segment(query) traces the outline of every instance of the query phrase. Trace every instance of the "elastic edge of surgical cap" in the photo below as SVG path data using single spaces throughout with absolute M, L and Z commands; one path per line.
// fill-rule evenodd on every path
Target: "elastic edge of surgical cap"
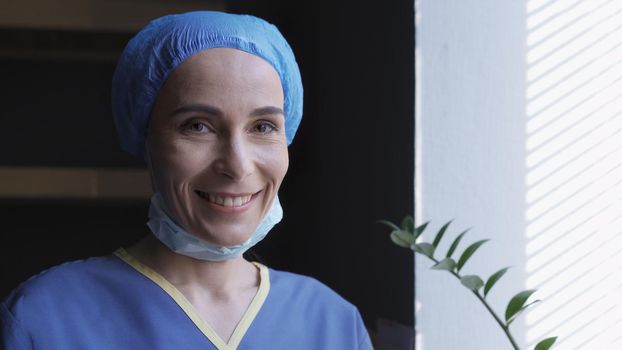
M 152 21 L 129 41 L 120 58 L 114 73 L 112 83 L 112 112 L 122 149 L 135 156 L 142 157 L 144 153 L 145 142 L 151 111 L 161 88 L 172 71 L 187 58 L 198 52 L 212 48 L 231 48 L 241 50 L 260 57 L 273 66 L 280 77 L 284 95 L 285 131 L 288 145 L 292 142 L 302 118 L 303 102 L 303 90 L 300 72 L 291 47 L 276 27 L 262 19 L 249 15 L 241 15 L 209 11 L 197 11 L 161 17 Z

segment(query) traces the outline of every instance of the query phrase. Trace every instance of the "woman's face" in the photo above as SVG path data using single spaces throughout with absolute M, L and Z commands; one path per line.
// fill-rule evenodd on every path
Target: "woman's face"
M 172 219 L 189 232 L 212 243 L 222 245 L 237 245 L 248 239 L 268 211 L 288 168 L 288 155 L 283 112 L 284 98 L 280 79 L 273 67 L 261 58 L 235 49 L 219 48 L 203 51 L 190 57 L 175 69 L 162 88 L 152 111 L 147 140 L 147 156 L 155 187 L 162 195 Z

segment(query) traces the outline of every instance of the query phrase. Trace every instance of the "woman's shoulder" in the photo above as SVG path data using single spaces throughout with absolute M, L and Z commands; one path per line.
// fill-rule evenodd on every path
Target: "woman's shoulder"
M 269 268 L 270 273 L 271 293 L 273 293 L 283 300 L 290 298 L 300 301 L 309 301 L 318 306 L 324 305 L 328 307 L 339 307 L 350 310 L 357 310 L 353 305 L 330 287 L 313 277 L 291 272 Z
M 294 335 L 300 344 L 313 344 L 314 348 L 331 349 L 371 349 L 368 335 L 358 309 L 330 287 L 314 278 L 300 274 L 272 269 L 269 269 L 270 275 L 270 290 L 265 309 L 261 316 L 266 322 L 260 324 L 275 325 L 282 328 L 287 327 L 287 333 Z M 264 329 L 266 334 L 275 333 L 268 326 Z
M 28 300 L 28 305 L 39 305 L 53 300 L 58 301 L 67 298 L 75 297 L 77 293 L 87 292 L 91 289 L 94 282 L 105 279 L 114 273 L 118 264 L 113 256 L 110 255 L 66 262 L 49 268 L 44 270 L 24 281 L 12 291 L 4 301 L 3 305 L 8 308 L 13 308 L 19 304 L 25 305 L 24 301 Z
M 36 334 L 53 335 L 52 329 L 56 329 L 60 325 L 67 325 L 76 324 L 75 320 L 84 318 L 85 313 L 96 314 L 97 310 L 102 308 L 98 304 L 97 299 L 110 291 L 104 286 L 114 279 L 114 275 L 122 271 L 112 255 L 68 262 L 47 269 L 29 278 L 12 291 L 6 299 L 0 303 L 0 346 L 10 344 L 9 348 L 22 348 L 24 339 L 30 339 L 32 330 L 51 330 L 49 334 L 45 332 Z

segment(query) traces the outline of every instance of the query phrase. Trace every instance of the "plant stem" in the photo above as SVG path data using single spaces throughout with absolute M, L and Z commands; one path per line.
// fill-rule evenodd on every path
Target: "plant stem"
M 510 342 L 515 350 L 520 350 L 509 330 L 509 327 L 504 324 L 503 322 L 494 311 L 487 302 L 479 293 L 480 292 L 473 291 L 473 292 L 476 296 L 484 305 L 490 313 L 495 319 L 496 321 L 503 330 L 507 337 Z
M 511 334 L 509 328 L 509 326 L 504 323 L 501 319 L 495 312 L 484 298 L 478 291 L 472 291 L 475 296 L 479 299 L 488 311 L 493 317 L 497 323 L 502 329 L 506 335 L 514 350 L 520 350 L 520 349 L 515 340 Z M 448 271 L 460 281 L 462 277 L 457 272 L 453 271 Z M 437 265 L 439 261 L 432 257 L 425 255 Z

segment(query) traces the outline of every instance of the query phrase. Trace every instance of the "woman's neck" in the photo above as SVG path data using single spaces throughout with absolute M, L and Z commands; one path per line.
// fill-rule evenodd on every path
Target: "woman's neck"
M 241 257 L 235 259 L 216 262 L 196 259 L 172 252 L 169 248 L 164 245 L 152 235 L 149 235 L 127 250 L 139 261 L 157 272 L 178 288 L 200 290 L 204 293 L 208 293 L 215 297 L 227 298 L 238 291 L 259 286 L 259 278 L 257 268 Z

